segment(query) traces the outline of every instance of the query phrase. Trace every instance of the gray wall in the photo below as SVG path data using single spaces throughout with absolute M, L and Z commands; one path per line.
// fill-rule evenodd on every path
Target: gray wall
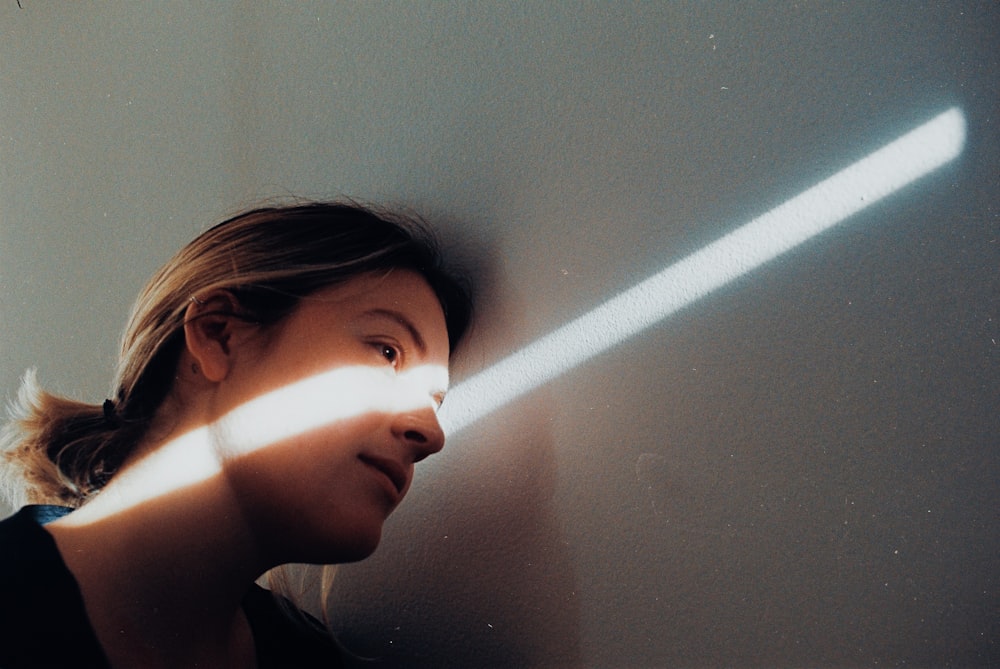
M 959 107 L 967 119 L 967 142 L 958 160 L 462 431 L 422 473 L 374 558 L 340 570 L 331 617 L 349 647 L 399 666 L 651 667 L 668 666 L 985 666 L 1000 662 L 998 392 L 1000 350 L 998 65 L 1000 13 L 993 3 L 289 3 L 265 2 L 59 3 L 9 0 L 0 7 L 0 380 L 9 397 L 25 367 L 36 366 L 45 385 L 84 399 L 102 401 L 129 303 L 145 278 L 183 242 L 220 217 L 267 197 L 348 195 L 412 209 L 434 221 L 451 253 L 471 266 L 479 297 L 479 322 L 456 366 L 457 382 L 793 196 L 946 108 Z

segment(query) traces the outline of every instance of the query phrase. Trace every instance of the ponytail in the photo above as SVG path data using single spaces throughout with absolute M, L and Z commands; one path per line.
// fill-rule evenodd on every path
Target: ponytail
M 29 370 L 24 377 L 16 399 L 9 408 L 10 419 L 0 430 L 0 494 L 5 502 L 14 508 L 27 504 L 55 504 L 76 507 L 101 488 L 118 468 L 145 427 L 118 418 L 112 400 L 102 406 L 79 402 L 44 391 L 38 384 L 35 370 Z

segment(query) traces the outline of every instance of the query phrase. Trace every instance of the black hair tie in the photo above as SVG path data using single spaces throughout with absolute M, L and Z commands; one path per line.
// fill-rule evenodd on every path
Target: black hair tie
M 119 423 L 115 402 L 110 399 L 106 399 L 103 404 L 103 409 L 104 419 L 107 424 L 112 427 L 118 427 Z

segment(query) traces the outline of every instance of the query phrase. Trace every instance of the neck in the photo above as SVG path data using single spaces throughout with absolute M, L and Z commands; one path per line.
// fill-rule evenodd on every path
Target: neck
M 190 438 L 186 444 L 181 439 L 157 449 L 118 473 L 106 489 L 80 509 L 47 526 L 80 587 L 90 621 L 113 666 L 249 666 L 253 657 L 253 645 L 240 603 L 255 579 L 272 565 L 265 563 L 239 508 L 207 450 Z M 169 465 L 179 461 L 186 466 L 175 470 Z

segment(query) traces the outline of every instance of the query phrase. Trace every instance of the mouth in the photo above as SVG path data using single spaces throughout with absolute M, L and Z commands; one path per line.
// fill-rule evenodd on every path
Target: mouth
M 359 459 L 366 464 L 382 472 L 392 483 L 399 498 L 402 498 L 408 482 L 408 475 L 404 467 L 394 460 L 379 457 L 370 455 L 360 455 Z

